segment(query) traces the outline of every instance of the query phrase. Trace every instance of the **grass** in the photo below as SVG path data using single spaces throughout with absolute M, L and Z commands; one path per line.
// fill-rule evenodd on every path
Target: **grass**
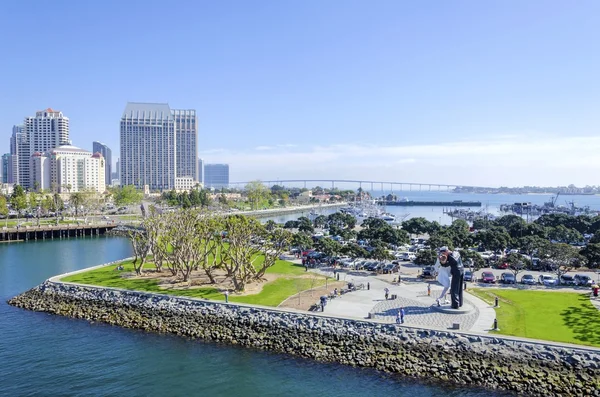
M 124 272 L 134 272 L 132 261 L 125 261 L 120 264 L 124 267 L 124 271 L 115 271 L 116 265 L 106 266 L 62 278 L 60 281 L 141 291 L 223 301 L 225 296 L 217 289 L 212 287 L 207 287 L 184 289 L 165 289 L 159 288 L 158 279 L 150 278 L 122 278 Z M 289 297 L 304 290 L 320 286 L 325 284 L 325 277 L 311 278 L 298 277 L 305 274 L 304 267 L 282 260 L 277 260 L 275 264 L 267 270 L 267 273 L 282 275 L 275 280 L 264 284 L 261 292 L 251 295 L 235 296 L 230 294 L 229 301 L 242 303 L 257 304 L 268 306 L 277 306 Z M 146 263 L 143 268 L 150 270 L 155 268 L 152 263 Z M 261 263 L 263 259 L 257 258 L 257 264 Z
M 595 346 L 600 347 L 600 311 L 590 303 L 589 294 L 518 290 L 506 290 L 472 289 L 470 292 L 492 305 L 497 295 L 501 307 L 495 309 L 500 330 L 496 332 L 501 334 L 567 343 Z

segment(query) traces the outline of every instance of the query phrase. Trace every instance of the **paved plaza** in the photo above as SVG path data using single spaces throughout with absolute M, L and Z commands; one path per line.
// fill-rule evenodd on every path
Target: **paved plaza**
M 392 275 L 374 276 L 364 272 L 345 270 L 337 270 L 340 280 L 357 285 L 363 285 L 362 289 L 346 293 L 329 301 L 325 309 L 325 313 L 330 315 L 365 319 L 369 318 L 391 323 L 396 322 L 396 316 L 401 306 L 405 308 L 405 325 L 448 330 L 452 329 L 455 324 L 459 325 L 461 331 L 465 331 L 486 333 L 491 330 L 495 316 L 495 311 L 491 306 L 465 291 L 463 308 L 471 308 L 471 312 L 458 314 L 445 313 L 432 308 L 436 303 L 436 299 L 443 288 L 435 283 L 431 283 L 431 291 L 428 295 L 427 283 L 406 278 L 406 282 L 392 283 Z M 333 268 L 313 270 L 326 275 L 333 276 Z M 385 299 L 385 288 L 389 288 L 389 296 L 396 295 L 395 299 Z

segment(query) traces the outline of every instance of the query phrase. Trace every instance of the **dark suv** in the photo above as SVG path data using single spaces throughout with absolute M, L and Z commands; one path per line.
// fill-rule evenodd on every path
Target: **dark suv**
M 435 268 L 432 266 L 428 266 L 423 269 L 423 271 L 421 277 L 426 278 L 434 278 L 435 276 Z

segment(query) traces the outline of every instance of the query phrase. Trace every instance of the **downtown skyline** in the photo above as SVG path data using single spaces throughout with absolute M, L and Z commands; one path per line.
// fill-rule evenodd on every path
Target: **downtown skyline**
M 228 163 L 231 167 L 230 181 L 309 178 L 364 179 L 491 186 L 555 185 L 598 185 L 594 175 L 600 172 L 600 138 L 596 137 L 600 119 L 597 109 L 600 101 L 596 71 L 600 65 L 600 58 L 593 50 L 598 35 L 595 22 L 600 6 L 593 2 L 582 2 L 576 7 L 553 1 L 479 3 L 468 1 L 428 5 L 384 1 L 373 4 L 335 1 L 294 4 L 232 2 L 237 6 L 189 3 L 189 16 L 181 16 L 173 9 L 154 7 L 136 10 L 142 19 L 179 15 L 183 21 L 165 23 L 150 31 L 137 29 L 140 22 L 124 21 L 133 4 L 91 5 L 62 0 L 72 21 L 49 31 L 43 27 L 61 8 L 45 10 L 44 16 L 30 14 L 32 3 L 10 3 L 0 19 L 5 30 L 21 25 L 28 14 L 32 19 L 31 29 L 0 45 L 6 54 L 14 54 L 0 79 L 0 85 L 12 94 L 0 98 L 0 152 L 7 153 L 11 128 L 33 111 L 50 107 L 60 109 L 70 118 L 70 139 L 86 148 L 95 140 L 105 142 L 114 152 L 119 146 L 119 118 L 127 101 L 168 102 L 172 108 L 196 108 L 198 116 L 198 156 L 208 163 Z M 141 68 L 135 57 L 120 57 L 134 40 L 138 48 L 173 43 L 172 54 L 187 53 L 186 63 L 157 59 Z M 37 43 L 39 36 L 62 45 L 62 53 L 40 46 L 35 55 L 21 50 Z M 43 70 L 33 61 L 36 56 L 46 59 Z M 59 91 L 47 75 L 62 81 Z

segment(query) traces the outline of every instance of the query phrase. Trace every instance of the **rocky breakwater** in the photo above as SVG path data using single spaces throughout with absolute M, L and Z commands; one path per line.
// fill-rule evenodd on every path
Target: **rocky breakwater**
M 264 308 L 174 297 L 163 295 L 48 281 L 10 300 L 9 304 L 27 309 L 155 332 L 168 333 L 297 355 L 323 361 L 335 362 L 348 365 L 371 367 L 431 381 L 436 381 L 506 390 L 525 395 L 557 395 L 600 396 L 600 350 L 592 349 L 564 347 L 484 336 L 413 328 L 367 321 L 344 319 Z

